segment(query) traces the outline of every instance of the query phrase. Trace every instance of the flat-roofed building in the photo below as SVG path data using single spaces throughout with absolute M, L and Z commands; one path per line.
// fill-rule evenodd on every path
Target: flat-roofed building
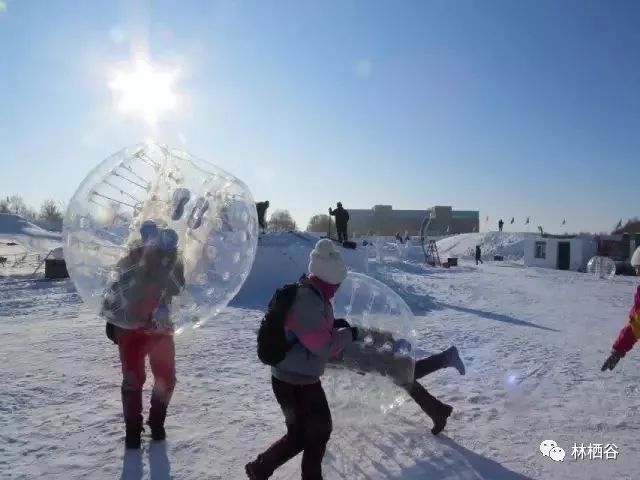
M 477 232 L 479 228 L 479 211 L 457 211 L 448 206 L 437 206 L 423 210 L 394 210 L 391 205 L 377 205 L 370 209 L 348 209 L 350 215 L 349 228 L 349 235 L 359 236 L 372 234 L 389 236 L 398 233 L 404 236 L 405 232 L 411 236 L 420 235 L 422 225 L 426 218 L 430 219 L 427 234 L 435 236 L 453 234 Z

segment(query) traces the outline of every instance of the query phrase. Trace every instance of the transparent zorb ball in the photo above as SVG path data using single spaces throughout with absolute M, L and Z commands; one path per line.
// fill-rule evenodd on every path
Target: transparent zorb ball
M 83 181 L 70 201 L 63 223 L 63 247 L 69 273 L 83 301 L 111 323 L 126 329 L 145 327 L 180 332 L 187 326 L 197 327 L 220 311 L 236 294 L 250 271 L 256 252 L 258 232 L 257 215 L 253 198 L 247 186 L 234 176 L 215 166 L 195 158 L 185 152 L 154 143 L 146 143 L 124 149 L 101 162 Z
M 414 327 L 414 315 L 404 300 L 388 286 L 364 274 L 350 272 L 340 287 L 333 301 L 335 318 L 343 318 L 360 330 L 359 340 L 344 351 L 340 360 L 332 362 L 327 375 L 323 381 L 332 392 L 331 398 L 338 415 L 351 419 L 358 417 L 364 419 L 374 411 L 385 413 L 403 404 L 408 397 L 405 388 L 413 383 L 416 345 L 416 331 Z M 362 410 L 363 404 L 368 409 Z
M 610 279 L 614 277 L 616 273 L 616 266 L 614 261 L 610 258 L 602 256 L 593 256 L 589 261 L 587 265 L 587 272 L 595 276 L 600 279 Z

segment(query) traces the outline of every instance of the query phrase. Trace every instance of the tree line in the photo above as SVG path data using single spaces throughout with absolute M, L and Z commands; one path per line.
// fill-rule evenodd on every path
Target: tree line
M 64 215 L 64 207 L 59 203 L 51 199 L 46 199 L 37 211 L 25 203 L 22 197 L 18 195 L 12 195 L 0 200 L 0 213 L 10 213 L 19 215 L 30 221 L 42 221 L 52 226 L 61 226 Z M 297 225 L 293 218 L 287 209 L 273 211 L 268 221 L 269 228 L 273 230 L 297 230 Z M 332 230 L 335 230 L 335 222 L 328 214 L 318 214 L 311 217 L 306 230 L 310 232 L 327 232 L 331 223 Z
M 275 210 L 268 220 L 268 227 L 272 230 L 297 230 L 297 225 L 288 210 Z M 307 226 L 306 231 L 310 232 L 325 233 L 328 231 L 330 223 L 333 231 L 335 231 L 335 220 L 326 214 L 316 214 L 311 217 Z
M 63 214 L 64 207 L 57 202 L 51 199 L 45 200 L 41 205 L 39 210 L 35 210 L 26 204 L 21 196 L 13 195 L 0 200 L 0 213 L 10 213 L 19 215 L 30 221 L 43 221 L 54 226 L 61 225 L 63 220 L 64 212 Z

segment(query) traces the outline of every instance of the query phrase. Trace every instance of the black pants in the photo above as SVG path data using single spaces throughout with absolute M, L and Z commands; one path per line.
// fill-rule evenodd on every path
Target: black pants
M 447 351 L 417 361 L 415 365 L 414 382 L 406 389 L 411 397 L 430 418 L 434 419 L 442 415 L 447 406 L 427 391 L 417 380 L 438 370 L 450 366 L 448 360 Z
M 252 463 L 253 471 L 261 478 L 269 478 L 276 469 L 301 452 L 303 452 L 302 461 L 302 480 L 322 480 L 321 464 L 332 429 L 331 415 L 324 391 L 320 382 L 308 385 L 296 385 L 285 383 L 272 376 L 272 385 L 274 394 L 284 413 L 287 432 L 284 436 L 273 444 Z
M 338 241 L 342 243 L 348 240 L 347 231 L 347 225 L 336 225 L 337 231 Z
M 483 264 L 483 262 L 480 257 L 476 257 L 476 265 L 480 264 L 479 263 Z

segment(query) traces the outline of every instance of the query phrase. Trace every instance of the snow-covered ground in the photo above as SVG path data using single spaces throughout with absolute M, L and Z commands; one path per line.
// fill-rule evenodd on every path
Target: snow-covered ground
M 368 272 L 397 291 L 412 308 L 422 347 L 435 352 L 456 343 L 468 367 L 465 378 L 452 371 L 439 372 L 423 380 L 425 387 L 456 408 L 444 436 L 432 437 L 429 421 L 411 401 L 384 416 L 373 411 L 368 418 L 348 410 L 334 409 L 334 430 L 325 461 L 325 479 L 398 479 L 419 480 L 637 479 L 640 465 L 638 434 L 640 351 L 627 356 L 613 373 L 601 373 L 599 369 L 619 328 L 623 325 L 636 283 L 631 277 L 602 282 L 578 273 L 485 264 L 477 268 L 464 260 L 459 268 L 425 270 L 420 264 L 407 262 L 371 263 Z M 141 452 L 124 452 L 119 394 L 120 372 L 116 349 L 104 336 L 104 323 L 84 307 L 70 280 L 47 283 L 14 276 L 0 277 L 0 478 L 16 479 L 243 479 L 243 465 L 284 432 L 283 418 L 270 390 L 269 372 L 255 357 L 255 332 L 264 305 L 277 281 L 300 274 L 304 238 L 282 235 L 276 239 L 265 237 L 250 277 L 230 308 L 217 320 L 177 338 L 178 383 L 167 422 L 168 441 L 154 444 L 146 440 Z M 617 460 L 573 460 L 570 450 L 574 443 L 614 443 L 620 451 Z M 568 452 L 564 461 L 557 463 L 539 453 L 539 443 L 551 438 Z M 274 474 L 274 479 L 299 478 L 299 457 Z M 329 402 L 336 404 L 328 387 Z

